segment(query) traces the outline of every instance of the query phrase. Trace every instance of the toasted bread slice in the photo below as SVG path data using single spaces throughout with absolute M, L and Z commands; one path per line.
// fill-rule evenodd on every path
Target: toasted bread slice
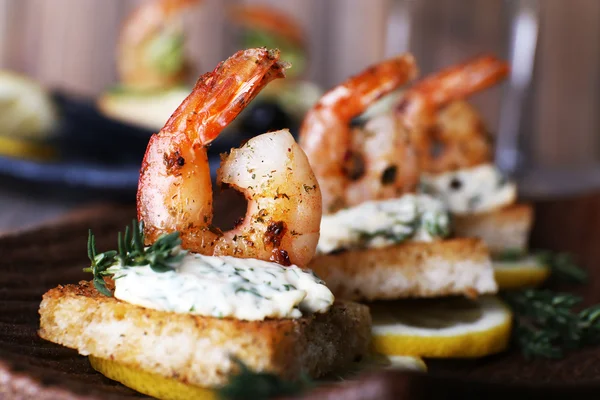
M 486 293 L 495 293 L 497 289 L 487 247 L 477 238 L 444 240 L 429 242 L 406 242 L 393 246 L 375 249 L 351 250 L 335 254 L 317 255 L 311 262 L 309 266 L 318 276 L 324 280 L 335 295 L 341 298 L 373 301 L 415 297 L 434 297 L 450 295 L 462 295 L 473 296 Z
M 83 281 L 76 285 L 59 286 L 46 293 L 40 306 L 41 320 L 39 334 L 41 338 L 78 350 L 81 355 L 92 355 L 197 386 L 212 387 L 223 385 L 238 366 L 231 359 L 235 356 L 253 370 L 274 373 L 286 379 L 297 379 L 302 373 L 318 377 L 342 367 L 367 354 L 371 327 L 371 317 L 367 306 L 349 302 L 338 302 L 326 313 L 294 319 L 267 320 L 250 322 L 157 311 L 136 306 L 99 294 L 90 282 Z
M 515 204 L 487 213 L 475 215 L 455 216 L 453 220 L 454 224 L 454 232 L 457 237 L 476 237 L 482 239 L 487 245 L 492 254 L 497 254 L 507 250 L 527 251 L 529 234 L 533 224 L 534 214 L 532 204 Z

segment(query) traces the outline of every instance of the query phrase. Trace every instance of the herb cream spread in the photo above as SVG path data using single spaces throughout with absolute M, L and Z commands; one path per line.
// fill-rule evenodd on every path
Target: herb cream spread
M 296 266 L 283 267 L 275 263 L 254 259 L 210 256 L 188 253 L 178 265 L 166 272 L 156 272 L 149 266 L 123 267 L 116 265 L 109 269 L 114 273 L 115 289 L 114 296 L 123 301 L 144 307 L 158 310 L 223 318 L 230 317 L 242 320 L 263 320 L 267 318 L 299 318 L 305 313 L 326 313 L 334 302 L 334 296 L 324 283 L 310 271 L 306 271 Z
M 516 200 L 517 191 L 515 183 L 508 181 L 493 164 L 484 164 L 472 168 L 462 169 L 456 171 L 433 175 L 422 175 L 422 191 L 441 199 L 448 208 L 451 213 L 460 214 L 481 213 L 490 211 L 512 203 Z
M 399 198 L 380 201 L 371 201 L 363 203 L 357 206 L 341 210 L 333 214 L 323 216 L 320 229 L 320 236 L 317 251 L 321 253 L 329 253 L 339 250 L 362 248 L 381 248 L 405 241 L 430 241 L 448 236 L 450 225 L 449 216 L 442 202 L 424 194 L 407 194 Z

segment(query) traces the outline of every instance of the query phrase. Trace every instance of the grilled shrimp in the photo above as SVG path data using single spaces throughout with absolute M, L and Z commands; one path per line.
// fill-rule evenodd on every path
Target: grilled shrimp
M 414 192 L 419 182 L 420 173 L 415 150 L 411 142 L 409 133 L 399 122 L 397 117 L 392 112 L 378 115 L 367 121 L 364 127 L 356 129 L 353 136 L 352 153 L 355 159 L 360 159 L 355 167 L 354 174 L 346 189 L 345 198 L 346 206 L 351 207 L 367 201 L 380 200 L 398 197 L 406 193 Z
M 160 89 L 181 83 L 187 71 L 187 67 L 183 47 L 183 36 L 180 18 L 185 8 L 201 1 L 199 0 L 149 0 L 136 9 L 125 22 L 121 30 L 117 47 L 117 67 L 121 82 L 125 86 L 136 89 Z
M 364 172 L 373 168 L 358 144 L 354 145 L 357 131 L 350 126 L 353 118 L 361 114 L 375 101 L 416 76 L 417 70 L 414 59 L 411 55 L 407 54 L 383 62 L 369 68 L 326 93 L 307 114 L 300 129 L 300 143 L 309 159 L 322 190 L 324 212 L 333 212 L 348 205 L 347 191 L 353 181 L 369 177 L 374 174 Z M 388 154 L 390 143 L 378 149 Z M 382 134 L 395 135 L 397 130 L 392 126 L 390 131 Z M 404 143 L 401 139 L 398 144 Z M 417 174 L 414 179 L 419 179 Z
M 502 80 L 508 74 L 509 68 L 505 62 L 487 55 L 447 69 L 422 80 L 407 90 L 396 108 L 397 114 L 405 128 L 410 132 L 410 139 L 416 150 L 421 171 L 427 173 L 439 173 L 474 166 L 492 161 L 492 152 L 488 131 L 478 114 L 469 104 L 460 100 L 472 94 L 487 88 Z
M 279 52 L 275 50 L 250 49 L 238 52 L 221 64 L 212 72 L 201 76 L 191 94 L 174 113 L 160 132 L 151 137 L 142 166 L 137 195 L 138 219 L 143 222 L 147 241 L 152 244 L 161 234 L 180 231 L 183 249 L 207 255 L 225 255 L 274 261 L 284 265 L 295 264 L 304 267 L 314 254 L 318 240 L 321 215 L 321 196 L 319 187 L 306 156 L 287 130 L 264 134 L 251 139 L 239 149 L 233 149 L 223 160 L 218 172 L 218 181 L 242 192 L 249 202 L 245 218 L 232 231 L 222 232 L 213 226 L 212 187 L 206 148 L 269 81 L 283 77 L 286 64 L 279 61 Z

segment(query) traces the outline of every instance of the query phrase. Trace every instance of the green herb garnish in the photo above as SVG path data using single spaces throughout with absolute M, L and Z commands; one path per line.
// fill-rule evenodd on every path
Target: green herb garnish
M 87 246 L 88 256 L 92 265 L 83 271 L 93 273 L 93 284 L 99 292 L 107 296 L 113 296 L 102 277 L 116 274 L 114 270 L 109 270 L 110 267 L 117 266 L 123 268 L 127 267 L 148 266 L 154 271 L 159 273 L 172 270 L 174 265 L 180 262 L 186 253 L 178 248 L 182 244 L 178 232 L 162 235 L 150 246 L 146 247 L 143 231 L 143 223 L 133 220 L 132 229 L 126 228 L 124 234 L 119 231 L 117 243 L 118 251 L 113 250 L 98 254 L 96 250 L 95 237 L 89 229 Z
M 164 32 L 155 37 L 146 45 L 145 52 L 145 60 L 149 66 L 154 67 L 160 73 L 167 76 L 179 73 L 185 66 L 184 35 L 178 32 Z
M 578 312 L 573 310 L 581 303 L 581 298 L 573 294 L 552 292 L 548 290 L 538 290 L 531 289 L 517 292 L 506 292 L 503 297 L 511 307 L 515 315 L 514 340 L 521 349 L 526 358 L 542 357 L 549 358 L 561 358 L 566 351 L 580 348 L 587 345 L 600 343 L 600 304 L 590 307 Z
M 549 267 L 551 271 L 551 277 L 556 280 L 564 281 L 570 283 L 583 283 L 587 280 L 587 275 L 586 271 L 579 267 L 571 255 L 567 253 L 554 253 L 550 251 L 538 251 L 533 254 L 539 259 L 540 263 Z
M 365 248 L 370 243 L 374 241 L 378 238 L 382 238 L 390 241 L 394 243 L 401 243 L 407 240 L 414 235 L 415 230 L 414 226 L 410 224 L 406 224 L 407 231 L 403 232 L 399 230 L 395 232 L 392 230 L 381 230 L 373 232 L 358 231 L 359 236 L 359 240 Z
M 228 384 L 218 390 L 218 395 L 224 399 L 266 399 L 274 397 L 297 395 L 310 388 L 315 384 L 306 376 L 302 376 L 299 381 L 286 381 L 274 374 L 268 373 L 262 373 L 251 371 L 243 362 L 236 358 L 232 358 L 239 368 L 239 373 L 231 377 Z
M 494 255 L 493 258 L 494 260 L 502 262 L 515 262 L 520 260 L 527 256 L 527 254 L 524 250 L 517 248 L 508 248 L 499 253 Z
M 542 357 L 549 358 L 561 358 L 567 351 L 580 348 L 591 344 L 600 343 L 600 305 L 596 305 L 578 312 L 582 299 L 576 295 L 543 290 L 528 289 L 526 290 L 507 292 L 503 296 L 514 312 L 515 321 L 513 335 L 513 339 L 526 358 Z M 550 278 L 555 281 L 559 281 L 571 283 L 583 283 L 587 278 L 587 273 L 575 263 L 573 257 L 566 253 L 556 253 L 549 251 L 533 251 L 530 256 L 536 258 L 540 264 L 546 266 L 550 271 Z M 522 249 L 508 249 L 503 252 L 494 256 L 494 260 L 506 262 L 516 262 L 528 256 Z
M 567 253 L 557 253 L 545 250 L 531 251 L 531 255 L 536 258 L 540 264 L 545 266 L 551 270 L 551 278 L 555 280 L 570 283 L 581 283 L 585 282 L 587 278 L 587 272 L 578 266 L 573 257 Z M 502 262 L 516 262 L 527 257 L 527 253 L 521 249 L 507 249 L 500 253 L 493 256 L 494 260 Z
M 600 343 L 600 305 L 595 305 L 578 312 L 574 310 L 581 304 L 582 298 L 569 293 L 560 293 L 547 290 L 528 289 L 514 292 L 507 292 L 503 296 L 512 309 L 515 315 L 515 326 L 513 336 L 516 343 L 521 349 L 526 358 L 542 357 L 549 358 L 561 358 L 566 351 L 580 348 L 587 345 Z M 573 257 L 566 253 L 555 253 L 548 251 L 533 252 L 533 256 L 537 257 L 540 263 L 548 267 L 551 272 L 551 279 L 572 283 L 583 283 L 587 278 L 587 273 L 575 263 Z M 516 261 L 526 255 L 521 251 L 509 250 L 498 257 L 503 261 Z
M 114 259 L 117 253 L 115 250 L 97 254 L 95 246 L 95 238 L 90 229 L 88 232 L 87 251 L 91 264 L 91 266 L 83 270 L 86 272 L 92 272 L 93 276 L 93 283 L 96 289 L 101 293 L 107 296 L 112 296 L 112 294 L 106 286 L 103 276 L 110 275 L 112 274 L 106 270 L 113 265 Z
M 254 288 L 248 288 L 240 287 L 235 290 L 235 292 L 236 294 L 240 292 L 250 293 L 251 294 L 255 296 L 261 298 L 265 298 Z
M 426 231 L 433 237 L 446 238 L 450 233 L 450 225 L 448 216 L 444 213 L 434 212 L 436 213 L 424 213 L 422 217 L 422 223 Z

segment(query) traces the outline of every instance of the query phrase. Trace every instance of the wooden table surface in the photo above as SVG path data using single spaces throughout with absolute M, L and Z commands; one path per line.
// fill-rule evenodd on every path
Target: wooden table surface
M 0 238 L 0 252 L 4 255 L 0 280 L 0 325 L 0 398 L 6 398 L 2 393 L 2 381 L 7 382 L 8 398 L 34 398 L 38 399 L 85 398 L 71 394 L 85 394 L 93 398 L 136 399 L 138 395 L 101 377 L 92 370 L 86 360 L 73 351 L 41 341 L 36 334 L 39 322 L 38 308 L 40 293 L 60 283 L 74 282 L 85 277 L 81 270 L 86 261 L 84 245 L 87 229 L 92 228 L 96 234 L 99 248 L 105 248 L 114 243 L 116 231 L 135 215 L 134 203 L 119 208 L 114 203 L 103 205 L 104 210 L 90 209 L 87 200 L 78 203 L 80 197 L 69 198 L 77 213 L 70 213 L 73 219 L 45 228 L 16 235 L 6 235 Z M 419 374 L 394 371 L 381 372 L 339 385 L 324 385 L 306 394 L 306 398 L 346 399 L 350 398 L 407 399 L 473 398 L 499 399 L 536 398 L 596 398 L 600 388 L 600 347 L 589 347 L 572 353 L 563 359 L 525 361 L 519 352 L 511 351 L 488 358 L 473 360 L 428 362 L 429 374 Z M 600 234 L 600 192 L 574 198 L 536 202 L 536 224 L 532 237 L 534 247 L 568 251 L 574 253 L 590 272 L 589 284 L 568 290 L 583 295 L 588 304 L 598 304 L 600 300 L 600 270 L 597 266 L 600 249 L 596 242 Z M 225 223 L 223 216 L 234 217 L 243 210 L 243 203 L 229 192 L 215 198 L 215 214 Z M 44 199 L 30 199 L 33 204 Z M 17 195 L 13 200 L 23 199 Z M 79 246 L 80 251 L 71 251 Z
M 124 193 L 111 193 L 93 192 L 80 188 L 57 187 L 49 185 L 30 183 L 2 177 L 0 181 L 0 235 L 11 232 L 25 230 L 38 225 L 50 223 L 58 220 L 71 213 L 78 214 L 88 209 L 111 203 L 135 205 L 135 191 Z

